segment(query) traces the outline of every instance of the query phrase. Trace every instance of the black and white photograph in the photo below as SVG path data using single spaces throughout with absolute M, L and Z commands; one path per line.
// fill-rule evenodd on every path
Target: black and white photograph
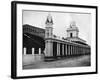
M 70 67 L 76 67 L 87 66 L 91 66 L 91 27 L 90 29 L 91 23 L 91 14 L 87 13 L 80 13 L 62 12 L 54 12 L 32 11 L 23 10 L 23 49 L 23 69 L 30 69 L 47 68 L 51 68 Z
M 54 4 L 45 3 L 23 2 L 13 2 L 12 5 L 12 15 L 13 13 L 12 20 L 12 40 L 14 45 L 12 45 L 12 77 L 15 78 L 22 78 L 26 77 L 27 78 L 32 77 L 37 77 L 56 76 L 65 75 L 84 74 L 88 74 L 97 73 L 97 46 L 97 38 L 96 34 L 97 28 L 97 8 L 96 6 L 76 5 Z

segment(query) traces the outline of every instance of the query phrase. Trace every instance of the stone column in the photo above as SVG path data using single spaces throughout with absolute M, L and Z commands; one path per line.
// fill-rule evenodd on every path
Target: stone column
M 70 45 L 70 55 L 72 55 L 72 45 Z
M 81 48 L 82 52 L 82 56 L 83 54 L 83 47 Z
M 82 46 L 81 48 L 81 55 L 82 53 Z
M 80 47 L 78 47 L 78 54 L 80 54 Z
M 82 49 L 83 54 L 84 56 L 84 46 Z
M 67 55 L 69 55 L 69 45 L 67 43 Z
M 80 53 L 81 55 L 81 47 L 79 47 Z
M 73 50 L 75 56 L 75 45 L 74 47 L 74 52 Z
M 34 55 L 35 48 L 32 48 L 32 55 Z
M 75 50 L 76 46 L 74 46 L 74 56 L 76 53 L 76 48 Z
M 39 48 L 39 55 L 41 55 L 41 48 Z
M 65 51 L 67 57 L 68 54 L 67 51 L 67 44 L 65 45 L 66 47 L 66 53 Z
M 76 56 L 78 53 L 78 47 L 76 47 Z
M 53 44 L 52 40 L 48 40 L 46 41 L 45 42 L 45 57 L 52 57 L 53 55 Z
M 81 47 L 79 49 L 80 51 L 80 55 L 81 53 Z
M 74 46 L 74 55 L 76 55 L 76 46 Z
M 75 45 L 75 56 L 77 53 L 77 49 Z
M 57 56 L 60 56 L 60 43 L 57 43 Z
M 73 56 L 75 54 L 74 47 L 73 45 Z
M 59 44 L 59 57 L 60 55 L 60 42 Z
M 83 47 L 83 53 L 85 56 L 85 49 Z
M 73 54 L 73 44 L 72 46 L 72 56 Z
M 71 55 L 73 55 L 73 44 L 71 47 Z
M 26 48 L 25 46 L 23 51 L 24 55 L 26 55 Z
M 77 47 L 76 46 L 76 56 L 78 53 Z
M 57 56 L 59 56 L 59 43 L 57 43 Z
M 78 56 L 79 54 L 79 46 L 78 48 Z
M 77 56 L 79 53 L 78 47 L 77 46 Z
M 79 54 L 79 46 L 78 48 L 78 56 Z
M 70 52 L 69 51 L 69 45 L 67 45 L 68 49 L 68 54 L 67 54 L 68 56 Z
M 62 44 L 62 54 L 64 57 L 64 44 Z

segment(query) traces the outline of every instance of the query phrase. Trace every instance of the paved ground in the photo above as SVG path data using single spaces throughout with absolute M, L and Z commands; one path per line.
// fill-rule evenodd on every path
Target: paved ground
M 86 66 L 90 66 L 91 65 L 90 62 L 90 55 L 86 55 L 82 56 L 78 56 L 66 58 L 54 61 L 46 62 L 41 62 L 35 63 L 28 65 L 23 66 L 23 69 L 33 69 L 46 68 L 51 68 L 64 67 L 77 67 Z

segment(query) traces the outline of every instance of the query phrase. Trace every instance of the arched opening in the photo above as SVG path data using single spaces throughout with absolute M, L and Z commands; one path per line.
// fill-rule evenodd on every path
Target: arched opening
M 73 35 L 74 34 L 70 33 L 70 37 L 73 37 Z

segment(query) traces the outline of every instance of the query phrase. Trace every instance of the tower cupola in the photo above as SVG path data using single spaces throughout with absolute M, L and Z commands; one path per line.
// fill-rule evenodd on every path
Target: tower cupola
M 45 30 L 45 38 L 52 38 L 53 36 L 53 20 L 51 14 L 49 13 L 46 20 L 45 25 L 46 25 Z
M 67 37 L 71 37 L 70 38 L 74 37 L 78 37 L 79 31 L 79 30 L 77 26 L 75 21 L 72 21 L 70 24 L 70 26 L 67 30 Z

